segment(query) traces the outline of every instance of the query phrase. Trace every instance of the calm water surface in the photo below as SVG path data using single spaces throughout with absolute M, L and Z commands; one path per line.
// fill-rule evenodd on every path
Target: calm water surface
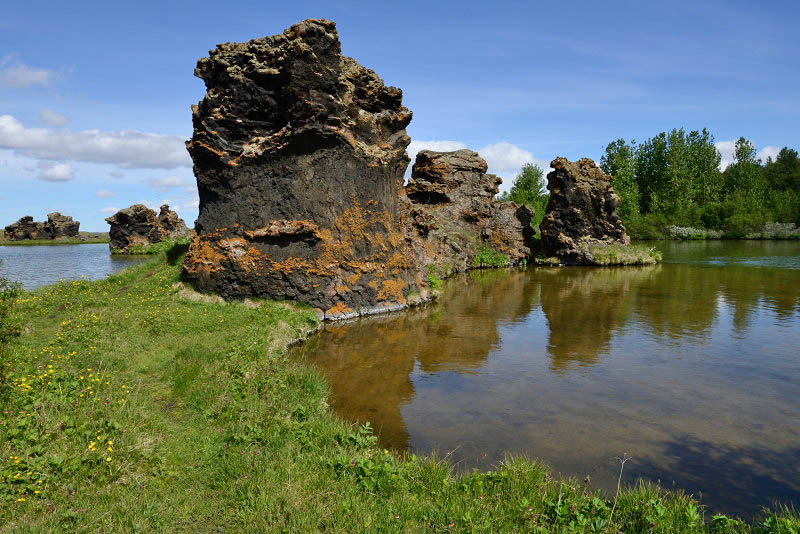
M 398 314 L 330 325 L 295 350 L 320 365 L 332 386 L 331 404 L 343 417 L 372 422 L 385 446 L 414 452 L 447 454 L 461 468 L 489 469 L 509 452 L 544 459 L 563 474 L 591 477 L 593 486 L 613 489 L 618 471 L 615 459 L 626 453 L 634 458 L 626 464 L 624 480 L 643 478 L 699 494 L 712 509 L 747 516 L 776 501 L 800 503 L 800 242 L 712 242 L 656 243 L 665 252 L 663 265 L 633 268 L 530 268 L 526 271 L 477 271 L 450 279 L 439 302 Z
M 78 245 L 30 246 L 0 246 L 0 276 L 22 283 L 25 289 L 31 290 L 41 286 L 56 283 L 62 278 L 66 280 L 77 279 L 84 276 L 92 280 L 102 278 L 135 263 L 145 261 L 141 257 L 111 256 L 108 244 L 84 244 Z

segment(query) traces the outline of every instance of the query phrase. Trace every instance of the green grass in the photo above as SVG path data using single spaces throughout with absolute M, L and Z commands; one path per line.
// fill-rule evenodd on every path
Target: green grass
M 98 232 L 80 232 L 79 237 L 64 239 L 52 239 L 22 240 L 16 241 L 0 239 L 0 246 L 16 246 L 51 245 L 55 246 L 60 245 L 89 244 L 94 244 L 109 243 L 109 237 L 107 232 L 102 233 Z
M 594 264 L 603 266 L 608 265 L 644 265 L 657 263 L 662 260 L 662 256 L 661 252 L 652 247 L 641 245 L 594 244 L 587 247 L 590 253 Z
M 191 242 L 191 237 L 180 237 L 176 239 L 168 239 L 155 243 L 140 244 L 130 247 L 126 254 L 131 255 L 160 255 L 166 253 L 175 247 L 175 245 L 186 246 Z M 112 254 L 120 254 L 123 252 L 118 249 L 112 249 Z
M 443 285 L 443 280 L 438 274 L 439 270 L 435 264 L 430 264 L 426 266 L 427 279 L 429 290 L 440 290 Z
M 395 454 L 379 448 L 369 426 L 354 426 L 337 419 L 327 407 L 328 388 L 319 371 L 307 363 L 287 358 L 285 348 L 317 328 L 317 317 L 309 308 L 265 301 L 257 308 L 196 298 L 179 284 L 180 257 L 161 255 L 104 280 L 65 282 L 20 295 L 13 318 L 21 321 L 22 333 L 2 349 L 8 377 L 0 429 L 0 532 L 714 532 L 798 532 L 800 517 L 790 509 L 767 514 L 751 526 L 728 518 L 709 517 L 693 497 L 646 484 L 623 489 L 616 500 L 576 480 L 554 476 L 543 463 L 511 457 L 491 471 L 455 475 L 447 461 Z
M 477 250 L 477 252 L 471 266 L 474 268 L 497 267 L 503 267 L 509 265 L 509 257 L 506 255 L 491 249 L 482 244 Z

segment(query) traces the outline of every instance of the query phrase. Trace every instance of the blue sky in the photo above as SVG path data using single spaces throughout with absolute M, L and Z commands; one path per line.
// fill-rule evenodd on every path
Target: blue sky
M 800 148 L 800 5 L 796 2 L 492 2 L 219 2 L 67 2 L 5 1 L 0 18 L 0 226 L 29 213 L 38 220 L 54 209 L 80 220 L 84 230 L 105 231 L 108 212 L 141 201 L 156 206 L 167 200 L 191 225 L 197 213 L 197 196 L 189 159 L 181 143 L 191 135 L 190 106 L 204 96 L 203 82 L 192 75 L 196 60 L 221 42 L 246 40 L 276 33 L 305 18 L 327 18 L 337 22 L 344 53 L 377 72 L 387 84 L 403 88 L 405 105 L 415 113 L 408 131 L 413 141 L 411 151 L 424 147 L 451 149 L 465 146 L 480 152 L 507 184 L 526 160 L 545 165 L 556 156 L 600 158 L 605 144 L 619 137 L 641 140 L 673 127 L 710 128 L 727 160 L 733 141 L 742 135 L 753 141 L 763 157 L 784 146 Z

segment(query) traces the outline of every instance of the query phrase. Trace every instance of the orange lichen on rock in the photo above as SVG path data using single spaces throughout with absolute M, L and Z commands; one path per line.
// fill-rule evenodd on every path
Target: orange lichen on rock
M 328 309 L 324 312 L 326 316 L 329 315 L 335 315 L 349 313 L 354 312 L 353 308 L 347 307 L 341 300 L 333 306 Z
M 383 301 L 396 302 L 400 304 L 405 304 L 405 298 L 403 292 L 406 286 L 405 280 L 398 278 L 396 279 L 388 280 L 384 280 L 381 288 L 377 295 L 378 301 Z
M 195 236 L 192 241 L 186 255 L 183 267 L 189 272 L 209 276 L 213 273 L 220 271 L 222 267 L 221 263 L 225 256 L 215 249 L 214 243 L 200 236 Z

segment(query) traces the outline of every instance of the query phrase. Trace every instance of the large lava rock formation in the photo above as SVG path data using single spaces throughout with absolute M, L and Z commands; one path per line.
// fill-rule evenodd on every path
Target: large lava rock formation
M 196 234 L 184 261 L 182 274 L 198 288 L 230 298 L 253 296 L 304 301 L 323 311 L 326 317 L 337 318 L 403 307 L 410 297 L 425 293 L 427 264 L 452 264 L 454 270 L 466 269 L 480 243 L 504 252 L 513 262 L 528 255 L 529 211 L 516 206 L 500 205 L 493 199 L 500 179 L 485 173 L 487 164 L 474 153 L 465 151 L 448 154 L 422 153 L 406 196 L 402 178 L 409 162 L 406 149 L 410 141 L 405 130 L 413 114 L 402 105 L 402 90 L 386 86 L 375 73 L 342 54 L 335 23 L 323 20 L 306 20 L 277 35 L 240 43 L 223 43 L 198 62 L 195 74 L 206 82 L 207 95 L 193 110 L 194 134 L 186 145 L 193 160 L 200 198 Z M 452 240 L 443 234 L 452 225 L 460 234 Z
M 589 248 L 594 245 L 606 245 L 610 244 L 629 245 L 630 240 L 616 210 L 620 200 L 613 190 L 612 177 L 601 170 L 592 159 L 585 158 L 573 163 L 560 156 L 551 162 L 552 171 L 547 176 L 550 195 L 545 217 L 540 225 L 542 247 L 546 255 L 557 257 L 566 263 L 575 264 L 591 264 L 592 260 Z
M 282 34 L 241 43 L 223 43 L 199 61 L 195 74 L 205 81 L 208 95 L 193 110 L 194 135 L 187 145 L 193 162 L 201 200 L 195 238 L 183 264 L 183 273 L 201 289 L 212 290 L 227 298 L 256 295 L 305 301 L 331 315 L 345 315 L 372 308 L 404 306 L 406 292 L 419 284 L 417 267 L 401 230 L 398 209 L 404 173 L 409 161 L 405 150 L 410 141 L 404 129 L 413 116 L 402 104 L 402 90 L 386 86 L 375 73 L 342 54 L 334 22 L 309 19 L 290 28 Z

